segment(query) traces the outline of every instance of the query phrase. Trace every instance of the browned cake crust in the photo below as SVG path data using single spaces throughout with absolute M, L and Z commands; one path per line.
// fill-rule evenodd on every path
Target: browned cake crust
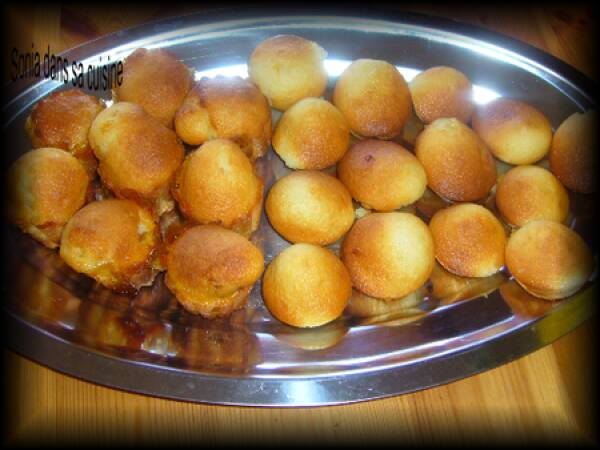
M 585 193 L 596 192 L 598 176 L 598 116 L 596 111 L 590 110 L 584 113 L 575 113 L 568 117 L 558 128 L 553 137 L 549 155 L 550 169 L 566 187 L 576 192 Z
M 312 327 L 319 326 L 332 321 L 341 315 L 348 302 L 352 292 L 352 285 L 347 269 L 337 257 L 327 249 L 310 244 L 300 243 L 287 248 L 278 255 L 268 267 L 263 278 L 263 298 L 268 309 L 278 320 L 296 327 Z
M 544 220 L 530 222 L 510 235 L 506 249 L 506 263 L 509 270 L 520 285 L 534 296 L 550 300 L 565 298 L 577 292 L 585 283 L 591 275 L 595 264 L 591 251 L 581 237 L 575 232 L 566 226 L 556 222 Z
M 218 76 L 214 78 L 202 78 L 190 91 L 175 116 L 175 129 L 178 136 L 187 144 L 198 145 L 215 138 L 225 138 L 236 142 L 251 160 L 255 159 L 265 154 L 270 144 L 272 129 L 271 109 L 267 99 L 254 84 L 239 77 L 228 77 Z
M 213 225 L 200 225 L 188 229 L 168 247 L 166 262 L 167 273 L 165 281 L 168 287 L 176 296 L 180 304 L 192 314 L 199 314 L 207 318 L 224 317 L 244 305 L 252 287 L 262 274 L 264 267 L 264 259 L 261 251 L 244 237 L 232 231 Z
M 62 149 L 50 148 L 41 148 L 27 152 L 14 162 L 9 170 L 7 178 L 7 197 L 6 210 L 9 220 L 49 248 L 54 248 L 58 246 L 63 228 L 74 213 L 83 206 L 90 188 L 89 178 L 84 167 L 78 159 Z
M 110 199 L 90 203 L 76 213 L 65 226 L 61 242 L 60 255 L 67 264 L 78 272 L 86 274 L 108 288 L 120 291 L 135 289 L 152 283 L 155 273 L 151 266 L 159 240 L 158 228 L 149 212 L 130 200 Z
M 484 198 L 496 182 L 496 168 L 494 159 L 484 143 L 471 129 L 455 118 L 445 119 L 439 119 L 428 125 L 422 133 L 418 136 L 415 148 L 417 157 L 426 170 L 429 187 L 440 196 L 453 201 L 472 201 Z
M 70 89 L 52 93 L 35 104 L 26 122 L 26 130 L 35 148 L 48 147 L 59 148 L 67 151 L 77 157 L 89 153 L 90 149 L 88 143 L 88 132 L 95 117 L 104 109 L 104 105 L 100 100 L 77 89 Z
M 174 53 L 166 49 L 152 49 L 138 48 L 125 59 L 123 67 L 123 80 L 121 85 L 115 87 L 114 92 L 115 100 L 121 102 L 131 102 L 142 106 L 148 113 L 159 121 L 165 126 L 172 128 L 175 113 L 182 103 L 192 85 L 192 75 L 188 67 L 178 59 Z
M 425 191 L 427 184 L 427 178 L 424 168 L 414 155 L 403 147 L 393 142 L 370 139 L 355 143 L 337 165 L 337 175 L 351 193 L 353 198 L 359 202 L 366 208 L 381 211 L 391 211 L 413 203 L 421 197 Z
M 477 204 L 463 203 L 438 211 L 431 219 L 429 226 L 434 242 L 436 259 L 445 268 L 454 274 L 466 277 L 487 277 L 499 271 L 504 266 L 504 255 L 507 238 L 504 228 L 498 219 L 487 209 Z
M 327 52 L 316 43 L 299 36 L 291 35 L 278 35 L 261 42 L 250 55 L 248 63 L 248 71 L 250 79 L 256 84 L 269 100 L 273 108 L 284 111 L 302 98 L 322 96 L 327 86 L 328 77 L 323 64 Z
M 247 236 L 257 229 L 261 213 L 263 193 L 263 183 L 248 158 L 234 142 L 223 139 L 216 139 L 207 142 L 196 150 L 188 154 L 177 175 L 172 191 L 184 215 L 191 221 L 202 224 L 217 224 L 237 231 Z
M 522 101 L 508 98 L 499 98 L 477 108 L 472 119 L 473 128 L 485 142 L 495 156 L 499 159 L 510 164 L 520 165 L 525 164 L 532 164 L 543 158 L 549 150 L 552 138 L 552 130 L 549 122 L 545 115 L 534 107 Z
M 272 141 L 274 149 L 288 167 L 295 169 L 321 169 L 331 166 L 341 159 L 348 149 L 350 141 L 350 131 L 344 117 L 335 106 L 323 99 L 311 98 L 306 98 L 297 102 L 283 114 L 276 126 Z
M 435 261 L 433 240 L 427 225 L 420 219 L 410 213 L 374 213 L 356 221 L 342 244 L 341 257 L 349 272 L 355 288 L 370 296 L 391 299 L 403 297 L 421 287 L 427 280 L 433 269 Z
M 451 67 L 437 66 L 426 70 L 420 73 L 410 82 L 409 86 L 416 114 L 423 123 L 430 123 L 439 118 L 456 118 L 464 123 L 469 123 L 474 107 L 472 96 L 472 85 L 469 79 L 461 72 Z
M 103 101 L 78 89 L 69 89 L 52 93 L 35 104 L 25 123 L 25 128 L 34 148 L 50 147 L 65 150 L 77 157 L 83 164 L 92 179 L 95 175 L 97 164 L 88 140 L 88 134 L 92 123 L 95 118 L 105 107 Z
M 346 118 L 353 133 L 364 137 L 391 138 L 399 134 L 410 114 L 412 104 L 410 92 L 407 84 L 400 72 L 391 64 L 384 61 L 368 59 L 358 59 L 348 66 L 338 79 L 333 94 L 333 102 Z
M 133 200 L 150 209 L 159 215 L 175 207 L 169 195 L 169 189 L 176 171 L 184 158 L 184 149 L 173 131 L 145 112 L 141 106 L 132 103 L 120 102 L 114 104 L 99 114 L 93 123 L 89 135 L 90 143 L 99 162 L 98 170 L 103 182 L 119 197 Z
M 277 181 L 270 190 L 265 203 L 265 209 L 270 222 L 274 229 L 286 239 L 294 243 L 304 242 L 319 245 L 328 245 L 340 239 L 351 227 L 355 216 L 352 199 L 346 188 L 337 178 L 319 171 L 307 170 L 293 172 Z
M 520 227 L 533 220 L 551 220 L 564 223 L 569 213 L 569 200 L 568 193 L 556 177 L 550 171 L 538 166 L 526 165 L 513 168 L 499 179 L 495 198 L 498 209 L 509 224 Z

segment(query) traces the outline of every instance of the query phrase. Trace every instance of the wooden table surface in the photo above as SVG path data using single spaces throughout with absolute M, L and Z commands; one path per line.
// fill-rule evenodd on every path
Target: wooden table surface
M 315 441 L 313 442 L 366 444 L 376 442 L 453 443 L 475 442 L 494 443 L 569 442 L 598 443 L 595 427 L 593 342 L 597 328 L 595 322 L 589 321 L 551 345 L 513 362 L 475 376 L 436 388 L 401 396 L 349 405 L 302 409 L 231 407 L 187 403 L 144 396 L 107 388 L 64 375 L 5 350 L 5 425 L 4 444 L 107 443 L 193 443 L 222 444 L 236 442 L 252 444 Z M 414 4 L 402 8 L 448 17 L 488 28 L 524 41 L 557 56 L 595 80 L 594 30 L 596 23 L 591 7 L 565 1 L 565 5 L 531 5 L 517 9 L 515 4 L 474 7 L 468 4 L 433 7 Z M 101 35 L 148 21 L 202 9 L 193 5 L 135 7 L 113 4 L 94 7 L 20 4 L 3 7 L 9 30 L 4 40 L 4 60 L 9 61 L 11 48 L 30 50 L 32 45 L 43 54 L 48 44 L 55 53 Z

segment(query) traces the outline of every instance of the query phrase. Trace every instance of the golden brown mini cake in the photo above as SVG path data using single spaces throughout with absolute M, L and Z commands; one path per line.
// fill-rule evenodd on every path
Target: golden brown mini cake
M 118 102 L 101 112 L 93 122 L 89 136 L 90 143 L 99 162 L 98 171 L 104 184 L 114 192 L 117 197 L 131 199 L 152 210 L 158 215 L 175 208 L 169 192 L 170 185 L 178 168 L 184 158 L 184 149 L 173 131 L 145 112 L 141 106 L 132 103 Z
M 202 224 L 217 224 L 234 230 L 247 236 L 255 230 L 259 224 L 263 194 L 263 183 L 256 173 L 253 166 L 245 154 L 234 142 L 223 139 L 216 139 L 207 142 L 196 150 L 188 154 L 178 173 L 172 192 L 182 212 L 189 220 Z
M 175 295 L 180 304 L 190 313 L 199 314 L 207 318 L 223 317 L 244 306 L 254 284 L 260 277 L 264 268 L 264 260 L 262 252 L 253 244 L 242 236 L 234 232 L 215 225 L 200 225 L 188 229 L 170 245 L 167 251 L 166 262 L 167 274 L 165 280 L 168 287 Z
M 341 159 L 347 150 L 350 142 L 350 132 L 346 120 L 337 108 L 325 100 L 314 98 L 305 98 L 296 103 L 282 115 L 276 126 L 272 142 L 274 149 L 288 167 L 295 169 L 321 169 L 331 166 Z
M 598 113 L 593 110 L 589 110 L 584 113 L 575 113 L 568 117 L 558 128 L 553 137 L 549 155 L 550 169 L 566 187 L 576 192 L 585 193 L 595 192 L 597 188 L 598 172 Z
M 172 128 L 174 115 L 186 96 L 192 84 L 192 75 L 189 68 L 182 62 L 168 49 L 152 49 L 138 48 L 124 60 L 122 84 L 115 87 L 114 92 L 115 100 L 121 102 L 132 102 L 140 105 L 151 115 L 157 119 L 165 126 Z
M 439 211 L 433 216 L 429 224 L 429 228 L 433 237 L 436 258 L 443 267 L 452 273 L 466 277 L 486 277 L 492 275 L 500 270 L 504 264 L 504 255 L 507 238 L 504 228 L 492 212 L 480 205 L 464 202 Z
M 272 130 L 271 109 L 266 98 L 254 84 L 239 77 L 228 77 L 218 76 L 214 78 L 202 78 L 187 95 L 183 103 L 176 113 L 174 122 L 177 135 L 186 143 L 192 145 L 199 145 L 211 139 L 220 138 L 230 139 L 237 143 L 250 159 L 253 160 L 265 154 L 270 144 Z
M 352 285 L 347 269 L 338 257 L 325 248 L 309 244 L 301 243 L 287 248 L 274 258 L 268 267 L 263 278 L 262 291 L 265 304 L 274 317 L 287 324 L 297 327 L 313 327 L 322 325 L 332 321 L 340 316 L 347 304 L 352 293 Z
M 496 182 L 496 168 L 494 159 L 483 141 L 467 126 L 455 118 L 441 118 L 428 125 L 422 133 L 418 136 L 415 148 L 417 157 L 425 169 L 429 187 L 443 198 L 454 201 L 472 201 L 484 198 Z
M 530 222 L 513 233 L 509 238 L 506 249 L 506 263 L 509 270 L 516 280 L 523 288 L 534 296 L 550 300 L 565 298 L 577 292 L 585 283 L 591 275 L 595 264 L 591 251 L 581 237 L 574 231 L 564 225 L 553 221 L 541 220 Z
M 265 209 L 270 222 L 274 229 L 286 239 L 294 243 L 300 242 L 321 245 L 327 245 L 340 239 L 351 227 L 355 216 L 351 197 L 346 188 L 337 178 L 319 171 L 308 170 L 293 172 L 277 181 L 272 187 L 265 202 Z
M 91 174 L 95 172 L 96 162 L 88 141 L 88 133 L 94 119 L 105 107 L 102 101 L 93 96 L 89 95 L 78 89 L 70 89 L 54 92 L 36 103 L 26 121 L 25 127 L 33 145 L 36 148 L 48 147 L 57 148 L 67 151 L 82 161 Z
M 390 212 L 392 213 L 374 213 L 358 220 L 347 235 L 341 248 L 341 257 L 349 272 L 355 288 L 372 297 L 387 299 L 395 299 L 400 298 L 420 288 L 427 280 L 433 269 L 435 263 L 433 239 L 427 225 L 415 215 L 408 213 Z
M 509 224 L 520 227 L 533 220 L 539 220 L 543 219 L 564 222 L 569 214 L 569 198 L 566 190 L 552 173 L 541 167 L 533 165 L 516 166 L 499 179 L 496 194 L 496 204 L 502 215 Z
M 159 243 L 159 232 L 150 212 L 130 200 L 110 199 L 90 203 L 76 213 L 66 225 L 61 239 L 60 255 L 65 262 L 76 271 L 91 277 L 106 287 L 119 291 L 127 291 L 151 284 L 156 274 L 152 266 L 156 248 Z
M 393 142 L 370 139 L 355 143 L 337 165 L 337 172 L 338 176 L 348 189 L 353 197 L 366 208 L 381 211 L 390 211 L 411 204 L 420 198 L 425 191 L 427 184 L 427 178 L 424 168 L 413 154 L 400 145 Z
M 62 149 L 48 148 L 40 148 L 26 153 L 14 162 L 9 170 L 7 178 L 7 195 L 6 212 L 9 220 L 49 248 L 57 248 L 65 224 L 77 210 L 84 205 L 90 181 L 83 164 L 76 158 Z
M 347 119 L 353 133 L 363 137 L 375 137 L 385 139 L 392 138 L 400 133 L 411 112 L 412 104 L 410 92 L 407 83 L 396 67 L 385 61 L 369 59 L 360 59 L 351 63 L 340 76 L 336 83 L 333 95 L 333 102 Z
M 451 67 L 437 66 L 421 72 L 410 82 L 409 86 L 416 114 L 425 123 L 430 123 L 439 118 L 456 118 L 464 123 L 469 123 L 474 107 L 472 96 L 472 85 L 469 79 L 461 72 Z
M 322 96 L 325 91 L 328 79 L 324 64 L 327 52 L 316 43 L 301 37 L 293 35 L 278 35 L 261 42 L 250 55 L 248 63 L 248 72 L 250 78 L 268 98 L 273 108 L 284 111 L 302 98 Z
M 534 163 L 544 157 L 549 150 L 552 138 L 552 131 L 550 123 L 543 113 L 532 106 L 522 101 L 506 98 L 498 98 L 476 109 L 472 119 L 472 127 L 486 143 L 494 155 L 501 160 L 510 164 L 521 165 Z

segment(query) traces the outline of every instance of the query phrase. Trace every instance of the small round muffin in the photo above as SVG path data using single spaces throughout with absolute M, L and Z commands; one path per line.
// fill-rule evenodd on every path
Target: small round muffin
M 273 108 L 284 111 L 290 107 L 299 100 L 306 97 L 321 97 L 326 90 L 328 78 L 324 65 L 327 52 L 316 43 L 301 37 L 293 35 L 277 35 L 261 42 L 254 50 L 250 56 L 248 63 L 248 73 L 250 78 L 268 98 Z
M 57 148 L 67 151 L 82 161 L 90 175 L 94 175 L 97 163 L 88 141 L 88 134 L 92 123 L 95 118 L 105 107 L 104 103 L 96 97 L 89 95 L 78 89 L 69 89 L 55 92 L 36 103 L 26 121 L 25 127 L 34 148 L 50 147 Z
M 413 203 L 419 199 L 425 191 L 427 184 L 427 178 L 424 168 L 413 154 L 400 145 L 393 142 L 370 139 L 355 143 L 337 165 L 337 175 L 350 192 L 353 198 L 362 204 L 364 208 L 380 211 L 391 211 Z
M 389 139 L 399 134 L 410 115 L 412 104 L 410 92 L 407 84 L 403 77 L 396 67 L 385 61 L 369 59 L 360 59 L 351 63 L 340 76 L 336 83 L 333 95 L 333 102 L 346 118 L 353 133 L 359 136 Z
M 262 252 L 253 244 L 242 236 L 230 230 L 214 225 L 199 225 L 188 229 L 168 247 L 166 258 L 166 285 L 174 294 L 179 302 L 188 312 L 208 318 L 223 317 L 244 306 L 251 289 L 264 270 L 264 258 Z
M 142 107 L 133 103 L 119 102 L 102 111 L 93 122 L 89 136 L 90 143 L 99 162 L 98 172 L 104 184 L 115 193 L 117 197 L 131 199 L 154 211 L 158 215 L 173 209 L 174 204 L 169 194 L 169 188 L 176 171 L 184 158 L 184 149 L 173 131 L 161 124 L 158 120 L 146 113 Z
M 472 122 L 473 128 L 485 142 L 496 157 L 501 160 L 510 164 L 519 165 L 532 164 L 543 158 L 549 150 L 552 139 L 552 131 L 550 123 L 544 114 L 532 106 L 522 101 L 506 98 L 498 98 L 478 108 L 473 115 Z
M 450 272 L 463 277 L 488 277 L 499 271 L 504 266 L 504 255 L 507 238 L 504 228 L 492 212 L 480 205 L 468 203 L 454 205 L 439 211 L 432 217 L 429 227 L 433 238 L 436 258 L 441 265 Z
M 168 49 L 152 49 L 138 48 L 125 59 L 123 66 L 123 73 L 122 84 L 115 87 L 113 92 L 116 102 L 131 102 L 142 106 L 149 114 L 157 119 L 165 126 L 172 128 L 174 115 L 186 96 L 191 87 L 192 81 L 192 74 L 189 68 L 182 62 Z
M 305 98 L 296 103 L 282 115 L 275 128 L 272 143 L 274 149 L 288 167 L 295 169 L 321 169 L 331 166 L 341 159 L 347 150 L 350 142 L 350 130 L 344 117 L 337 108 L 325 100 L 314 98 Z
M 499 179 L 496 192 L 496 204 L 500 212 L 509 224 L 520 227 L 533 220 L 551 220 L 564 223 L 569 213 L 569 198 L 566 190 L 552 173 L 541 167 L 533 165 L 525 165 L 513 168 Z
M 26 153 L 16 160 L 9 169 L 7 177 L 7 194 L 6 212 L 9 220 L 21 229 L 49 248 L 57 248 L 64 226 L 74 213 L 84 205 L 89 188 L 90 180 L 85 169 L 79 160 L 64 150 L 52 148 L 40 148 Z
M 596 192 L 598 175 L 598 113 L 593 110 L 589 110 L 584 113 L 575 113 L 568 117 L 558 128 L 553 137 L 549 154 L 550 169 L 567 188 L 580 193 L 591 193 Z
M 265 209 L 268 217 L 274 229 L 286 239 L 294 243 L 308 243 L 318 245 L 327 245 L 340 239 L 351 227 L 355 216 L 351 197 L 344 185 L 336 177 L 317 171 L 294 171 L 280 179 L 272 186 L 265 203 Z
M 158 227 L 149 212 L 132 201 L 119 199 L 109 199 L 90 203 L 78 211 L 69 221 L 65 227 L 61 240 L 60 255 L 65 262 L 76 271 L 92 277 L 104 286 L 117 291 L 129 291 L 152 283 L 156 272 L 152 267 L 155 251 L 160 241 Z
M 270 144 L 272 129 L 271 109 L 266 98 L 254 84 L 239 77 L 228 77 L 218 76 L 214 78 L 202 78 L 188 94 L 175 116 L 174 123 L 177 135 L 186 143 L 192 145 L 200 145 L 211 139 L 220 138 L 226 138 L 235 141 L 252 161 L 265 154 Z
M 297 327 L 316 327 L 332 321 L 339 317 L 345 308 L 352 294 L 352 285 L 347 269 L 338 257 L 325 248 L 305 243 L 301 243 L 290 246 L 277 255 L 267 268 L 263 278 L 262 287 L 263 297 L 265 304 L 274 317 L 287 324 Z
M 257 229 L 259 223 L 263 193 L 263 182 L 256 173 L 253 166 L 245 154 L 234 142 L 223 139 L 216 139 L 207 142 L 197 149 L 187 155 L 177 174 L 172 191 L 182 212 L 188 220 L 201 224 L 215 224 L 234 230 L 247 236 Z
M 417 157 L 425 169 L 429 187 L 440 196 L 451 201 L 475 201 L 485 197 L 496 182 L 496 166 L 493 157 L 482 140 L 467 126 L 455 118 L 441 118 L 428 125 L 422 133 L 418 136 L 415 148 Z
M 386 299 L 397 299 L 409 294 L 422 286 L 430 276 L 435 263 L 433 239 L 427 225 L 415 215 L 408 213 L 390 212 L 392 213 L 373 213 L 358 220 L 347 235 L 341 249 L 341 256 L 350 274 L 354 287 L 369 296 Z
M 437 119 L 454 117 L 464 123 L 469 123 L 474 107 L 472 96 L 472 85 L 469 79 L 461 72 L 453 68 L 444 66 L 440 66 L 431 68 L 420 73 L 410 82 L 409 86 L 416 114 L 423 123 L 430 123 Z
M 590 249 L 578 234 L 564 225 L 553 221 L 541 220 L 530 222 L 513 233 L 508 240 L 505 257 L 508 269 L 520 285 L 527 291 L 537 297 L 549 300 L 565 298 L 577 292 L 585 283 L 593 272 L 595 263 Z

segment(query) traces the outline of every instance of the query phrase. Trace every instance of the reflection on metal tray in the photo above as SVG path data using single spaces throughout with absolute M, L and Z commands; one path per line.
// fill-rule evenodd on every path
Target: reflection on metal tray
M 316 329 L 298 330 L 274 320 L 262 303 L 260 282 L 254 288 L 246 308 L 225 319 L 209 320 L 189 315 L 179 307 L 159 276 L 153 287 L 143 288 L 135 296 L 117 295 L 69 269 L 56 254 L 9 227 L 4 227 L 5 266 L 2 283 L 9 295 L 5 308 L 10 346 L 17 351 L 57 370 L 113 387 L 184 400 L 243 405 L 321 405 L 366 400 L 425 388 L 489 369 L 545 345 L 577 326 L 592 313 L 595 281 L 571 298 L 555 303 L 532 298 L 503 272 L 484 279 L 459 278 L 437 266 L 428 284 L 412 296 L 382 306 L 356 293 L 342 318 Z M 196 78 L 221 74 L 246 76 L 246 58 L 260 41 L 275 34 L 294 33 L 316 41 L 329 52 L 326 67 L 330 75 L 330 93 L 337 76 L 351 60 L 361 57 L 384 59 L 397 65 L 407 79 L 432 65 L 451 65 L 465 72 L 475 84 L 475 100 L 482 104 L 498 96 L 513 96 L 531 103 L 546 113 L 554 127 L 573 112 L 593 106 L 582 76 L 566 65 L 530 47 L 475 28 L 421 16 L 404 16 L 386 20 L 328 16 L 288 15 L 258 10 L 248 12 L 196 14 L 119 32 L 67 52 L 66 57 L 92 63 L 121 59 L 137 47 L 168 47 L 196 71 Z M 62 84 L 49 81 L 13 85 L 13 100 L 4 108 L 8 118 L 3 130 L 11 143 L 9 162 L 30 148 L 22 126 L 32 104 Z M 573 213 L 571 223 L 594 247 L 593 200 L 587 196 L 572 196 Z M 252 239 L 262 248 L 268 262 L 288 244 L 272 230 L 263 213 L 261 226 Z M 267 188 L 288 171 L 272 150 L 256 164 Z M 430 192 L 411 209 L 426 220 L 442 203 Z M 482 202 L 491 208 L 493 196 Z M 329 247 L 337 252 L 338 243 Z

